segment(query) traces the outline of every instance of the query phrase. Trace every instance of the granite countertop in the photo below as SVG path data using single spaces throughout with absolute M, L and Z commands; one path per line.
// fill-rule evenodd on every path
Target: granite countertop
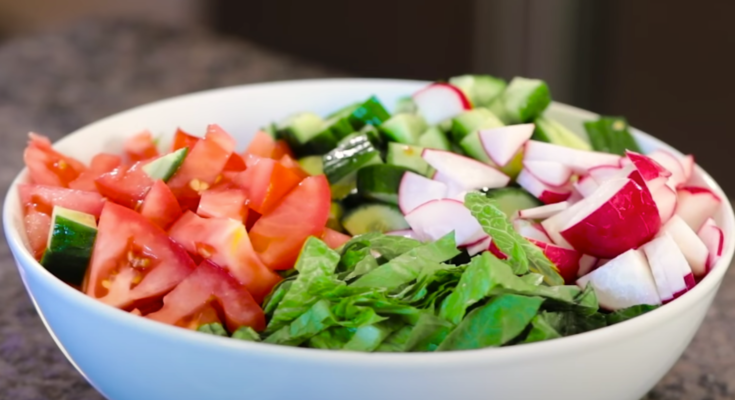
M 218 87 L 264 81 L 341 75 L 339 73 L 272 52 L 247 42 L 218 37 L 200 30 L 186 31 L 139 22 L 89 21 L 55 32 L 0 43 L 0 134 L 3 140 L 0 150 L 0 187 L 3 193 L 22 166 L 22 153 L 29 130 L 39 132 L 55 140 L 67 133 L 107 115 L 144 103 L 189 92 Z M 4 239 L 0 244 L 0 390 L 0 399 L 27 400 L 97 400 L 102 398 L 68 363 L 43 326 L 25 292 Z M 714 400 L 735 398 L 735 343 L 729 337 L 735 330 L 735 269 L 731 269 L 701 329 L 681 359 L 649 395 L 647 399 L 691 399 Z

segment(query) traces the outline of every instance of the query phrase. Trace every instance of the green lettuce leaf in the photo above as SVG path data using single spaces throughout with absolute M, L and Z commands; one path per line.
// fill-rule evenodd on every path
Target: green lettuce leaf
M 348 328 L 337 326 L 322 331 L 308 340 L 308 347 L 329 350 L 341 350 L 354 334 L 357 328 Z
M 537 314 L 531 321 L 531 329 L 526 337 L 523 341 L 523 343 L 529 343 L 548 340 L 554 339 L 562 337 L 546 319 L 543 314 Z
M 607 326 L 605 315 L 598 313 L 590 315 L 583 315 L 579 313 L 571 311 L 553 312 L 545 311 L 541 313 L 546 322 L 558 332 L 561 336 L 568 336 L 601 328 Z
M 265 338 L 264 342 L 269 343 L 297 346 L 308 340 L 322 331 L 336 324 L 335 318 L 331 311 L 329 300 L 319 300 L 312 305 L 307 311 L 301 314 L 289 324 L 284 326 Z
M 229 336 L 227 332 L 224 328 L 221 323 L 211 323 L 209 324 L 205 324 L 198 327 L 197 331 L 208 334 L 218 336 L 228 337 Z
M 264 313 L 268 316 L 272 315 L 289 290 L 295 279 L 295 275 L 278 283 L 272 291 L 264 300 L 263 305 L 263 309 Z
M 406 344 L 410 336 L 414 326 L 408 325 L 404 325 L 403 327 L 397 330 L 385 339 L 375 351 L 378 352 L 405 352 Z
M 378 348 L 394 331 L 401 326 L 397 324 L 387 321 L 371 325 L 363 326 L 357 329 L 349 341 L 343 346 L 342 350 L 355 351 L 372 352 Z
M 255 341 L 257 342 L 261 340 L 260 335 L 253 329 L 251 327 L 243 326 L 238 329 L 233 333 L 231 337 L 235 339 L 247 341 Z
M 409 337 L 406 342 L 404 351 L 420 352 L 435 351 L 444 340 L 452 329 L 453 325 L 445 320 L 430 313 L 422 313 L 412 330 Z
M 637 305 L 623 309 L 622 309 L 606 315 L 607 324 L 611 325 L 625 321 L 644 314 L 656 309 L 660 306 L 654 305 Z

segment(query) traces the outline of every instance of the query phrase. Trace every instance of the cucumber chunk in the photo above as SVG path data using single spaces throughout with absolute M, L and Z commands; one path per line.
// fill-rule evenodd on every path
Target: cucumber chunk
M 496 203 L 499 209 L 505 213 L 510 218 L 514 218 L 519 210 L 537 207 L 542 205 L 542 203 L 527 191 L 521 188 L 509 187 L 490 190 L 486 193 L 486 197 L 493 199 Z
M 344 229 L 340 221 L 344 213 L 344 210 L 341 204 L 338 202 L 333 201 L 331 204 L 329 217 L 326 226 L 339 232 L 344 232 Z
M 324 173 L 332 186 L 332 198 L 336 199 L 340 199 L 349 194 L 356 186 L 356 181 L 357 171 L 364 166 L 375 164 L 382 164 L 382 160 L 379 152 L 371 142 L 367 134 L 361 133 L 357 135 L 351 135 L 349 140 L 344 141 L 331 151 L 323 156 L 323 167 Z
M 58 206 L 54 206 L 49 237 L 46 250 L 41 260 L 41 264 L 50 272 L 65 282 L 76 285 L 81 285 L 90 261 L 97 233 L 96 218 L 92 215 Z
M 474 107 L 486 107 L 490 105 L 494 99 L 498 97 L 503 91 L 507 85 L 505 80 L 488 75 L 461 75 L 449 79 L 449 83 L 459 88 L 470 100 Z
M 431 127 L 419 136 L 418 143 L 419 147 L 451 151 L 451 145 L 445 134 L 439 128 L 435 127 Z
M 494 164 L 485 150 L 483 145 L 480 139 L 479 131 L 474 131 L 463 138 L 459 144 L 464 153 L 473 158 L 484 163 Z
M 156 180 L 160 179 L 166 182 L 177 172 L 187 155 L 189 150 L 188 147 L 184 147 L 152 161 L 142 167 L 143 170 L 151 179 Z
M 457 143 L 460 143 L 467 135 L 480 129 L 486 129 L 504 126 L 503 122 L 492 112 L 486 108 L 477 108 L 465 112 L 452 119 L 451 135 L 453 140 Z
M 323 163 L 322 156 L 316 155 L 299 158 L 298 163 L 303 170 L 312 176 L 323 174 Z
M 512 123 L 523 123 L 532 121 L 542 114 L 551 102 L 551 97 L 549 87 L 544 81 L 535 79 L 529 79 L 521 77 L 515 77 L 513 79 L 499 98 L 506 112 L 508 117 Z
M 349 121 L 355 130 L 359 130 L 366 125 L 378 126 L 389 120 L 391 116 L 379 100 L 374 96 L 371 97 L 354 109 L 349 116 Z
M 426 123 L 422 117 L 416 114 L 397 114 L 379 126 L 379 130 L 382 132 L 393 141 L 408 144 L 416 144 L 421 133 L 427 129 Z
M 394 165 L 379 164 L 365 167 L 359 170 L 357 176 L 357 188 L 358 194 L 365 198 L 384 202 L 396 205 L 398 204 L 398 192 L 402 177 L 409 169 Z
M 388 144 L 386 160 L 387 164 L 406 168 L 424 176 L 428 176 L 430 169 L 429 165 L 421 156 L 423 148 L 416 146 L 409 145 L 393 142 Z
M 342 224 L 349 234 L 353 236 L 370 232 L 388 232 L 397 230 L 408 229 L 409 226 L 399 209 L 393 205 L 378 203 L 367 203 L 345 213 L 345 215 L 342 220 Z
M 296 155 L 300 157 L 311 155 L 321 155 L 331 150 L 336 146 L 338 141 L 327 122 L 318 115 L 308 112 L 291 115 L 279 125 L 278 135 L 284 138 Z
M 395 107 L 394 114 L 406 113 L 410 113 L 412 114 L 417 113 L 418 109 L 416 105 L 411 96 L 406 96 L 399 99 L 398 100 Z
M 571 131 L 561 124 L 554 120 L 542 116 L 535 120 L 535 129 L 532 138 L 534 140 L 546 142 L 554 144 L 588 151 L 592 150 L 592 146 L 582 138 Z
M 629 131 L 628 121 L 622 117 L 616 117 L 604 116 L 595 121 L 588 121 L 583 124 L 590 140 L 593 149 L 597 151 L 616 154 L 624 156 L 626 150 L 628 150 L 640 153 L 641 149 Z

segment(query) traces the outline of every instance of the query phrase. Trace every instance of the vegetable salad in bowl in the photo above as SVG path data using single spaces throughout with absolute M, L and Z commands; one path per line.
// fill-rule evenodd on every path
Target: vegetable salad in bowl
M 432 352 L 516 345 L 574 335 L 625 321 L 675 300 L 697 285 L 722 256 L 726 238 L 713 217 L 722 203 L 718 195 L 694 179 L 694 158 L 657 150 L 644 155 L 624 118 L 606 116 L 584 123 L 584 135 L 544 113 L 552 100 L 548 86 L 542 81 L 517 77 L 509 82 L 485 75 L 465 75 L 434 83 L 390 105 L 374 96 L 323 116 L 305 110 L 263 127 L 241 153 L 233 136 L 214 122 L 203 132 L 176 131 L 170 146 L 163 146 L 149 130 L 128 137 L 119 152 L 99 153 L 87 165 L 54 149 L 45 137 L 32 133 L 24 157 L 31 182 L 18 186 L 29 250 L 50 273 L 99 301 L 147 319 L 232 339 L 323 349 L 371 352 Z

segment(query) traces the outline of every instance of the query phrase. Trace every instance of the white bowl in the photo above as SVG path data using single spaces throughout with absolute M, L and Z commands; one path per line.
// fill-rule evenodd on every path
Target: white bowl
M 208 399 L 369 399 L 554 399 L 637 400 L 653 387 L 678 359 L 698 329 L 733 257 L 735 216 L 725 194 L 707 173 L 696 167 L 697 178 L 724 199 L 716 218 L 727 238 L 724 255 L 714 269 L 695 289 L 660 309 L 618 325 L 562 339 L 510 347 L 442 353 L 368 354 L 295 348 L 239 341 L 206 335 L 150 321 L 104 305 L 61 283 L 35 261 L 27 249 L 16 185 L 26 179 L 25 170 L 17 177 L 6 198 L 3 216 L 7 239 L 27 290 L 51 335 L 70 361 L 104 395 L 111 400 Z M 242 149 L 258 128 L 293 112 L 309 110 L 323 114 L 375 94 L 388 106 L 427 83 L 414 81 L 355 79 L 335 79 L 272 83 L 229 88 L 188 95 L 135 108 L 82 128 L 57 143 L 56 148 L 86 162 L 100 150 L 119 152 L 122 138 L 145 128 L 170 136 L 178 125 L 189 132 L 203 132 L 207 123 L 219 123 L 237 138 Z M 582 120 L 594 118 L 595 114 L 555 103 L 547 112 L 580 133 Z M 644 151 L 662 148 L 675 152 L 671 147 L 639 131 L 634 132 Z

